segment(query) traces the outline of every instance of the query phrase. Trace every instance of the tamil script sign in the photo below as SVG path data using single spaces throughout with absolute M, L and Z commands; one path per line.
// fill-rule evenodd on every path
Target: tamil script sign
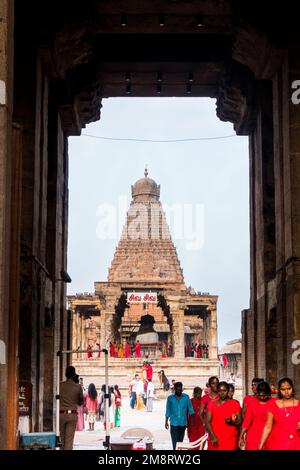
M 20 381 L 19 384 L 19 392 L 18 399 L 19 411 L 19 415 L 24 416 L 32 415 L 31 414 L 32 402 L 32 384 L 28 382 L 24 381 Z
M 158 302 L 157 297 L 157 293 L 153 293 L 133 292 L 128 292 L 127 295 L 127 302 L 130 303 L 156 303 Z

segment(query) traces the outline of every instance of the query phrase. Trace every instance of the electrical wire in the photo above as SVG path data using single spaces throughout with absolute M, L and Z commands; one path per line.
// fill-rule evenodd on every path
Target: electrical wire
M 236 137 L 236 134 L 222 136 L 210 137 L 191 138 L 179 139 L 159 140 L 149 139 L 127 138 L 109 137 L 86 134 L 83 133 L 82 136 L 89 137 L 97 139 L 115 141 L 122 141 L 137 142 L 160 143 L 164 143 L 187 142 L 195 141 L 216 140 L 225 139 L 229 138 Z

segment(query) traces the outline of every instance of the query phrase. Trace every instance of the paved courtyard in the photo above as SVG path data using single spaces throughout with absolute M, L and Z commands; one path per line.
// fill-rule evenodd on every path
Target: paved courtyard
M 165 412 L 167 395 L 161 396 L 165 393 L 160 390 L 159 397 L 154 398 L 153 407 L 153 412 L 147 412 L 146 409 L 141 410 L 131 409 L 129 405 L 129 399 L 123 391 L 121 415 L 121 427 L 110 430 L 110 437 L 119 437 L 127 430 L 131 428 L 140 427 L 147 429 L 153 434 L 154 440 L 154 448 L 159 450 L 172 450 L 172 445 L 170 436 L 170 432 L 166 430 L 164 426 L 165 420 Z M 102 422 L 96 422 L 94 431 L 85 430 L 75 434 L 74 447 L 75 450 L 92 450 L 103 449 L 103 442 L 105 439 L 105 433 Z M 234 397 L 242 403 L 242 390 L 238 387 Z M 88 429 L 88 424 L 86 421 L 86 426 Z
M 165 419 L 165 414 L 166 398 L 154 399 L 153 412 L 147 412 L 146 409 L 140 410 L 132 410 L 129 406 L 129 400 L 126 396 L 122 401 L 121 418 L 121 427 L 112 429 L 110 432 L 111 437 L 118 437 L 129 428 L 138 427 L 146 428 L 147 430 L 151 431 L 154 437 L 154 449 L 172 449 L 170 434 L 164 427 Z M 76 432 L 75 436 L 74 445 L 74 450 L 90 450 L 103 449 L 103 441 L 105 438 L 105 433 L 102 422 L 96 422 L 94 431 L 84 430 L 86 431 Z M 85 427 L 88 427 L 87 422 Z

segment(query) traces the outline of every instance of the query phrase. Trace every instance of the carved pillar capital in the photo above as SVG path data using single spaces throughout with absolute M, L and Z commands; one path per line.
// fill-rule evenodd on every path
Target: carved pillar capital
M 90 86 L 83 87 L 80 92 L 73 94 L 69 92 L 64 94 L 64 98 L 59 105 L 59 111 L 63 130 L 68 136 L 75 135 L 80 135 L 81 129 L 85 127 L 86 124 L 96 121 L 100 119 L 102 103 L 101 102 L 101 96 L 99 84 L 95 83 Z M 63 87 L 69 88 L 71 84 L 67 83 L 64 83 Z
M 254 77 L 252 72 L 250 72 L 248 68 L 235 62 L 231 62 L 227 67 L 226 73 L 219 87 L 217 95 L 217 115 L 220 120 L 232 122 L 235 130 L 238 135 L 247 135 L 254 129 L 256 120 L 255 106 Z

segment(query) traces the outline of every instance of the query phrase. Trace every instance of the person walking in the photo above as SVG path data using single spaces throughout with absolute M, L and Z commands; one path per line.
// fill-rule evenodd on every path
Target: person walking
M 146 380 L 147 382 L 147 372 L 146 361 L 143 361 L 141 373 L 142 380 L 144 381 Z
M 86 388 L 84 384 L 83 379 L 81 376 L 79 379 L 79 385 L 81 386 L 83 393 L 86 391 Z
M 153 404 L 154 392 L 155 388 L 151 378 L 148 379 L 148 380 L 146 396 L 147 400 L 146 402 L 147 404 L 147 412 L 152 412 L 153 410 Z
M 208 407 L 206 419 L 206 428 L 209 433 L 208 446 L 208 450 L 238 450 L 238 427 L 241 423 L 241 408 L 239 404 L 236 400 L 228 398 L 229 385 L 223 381 L 218 384 L 217 392 L 220 398 L 216 401 L 211 401 Z
M 116 427 L 120 427 L 121 414 L 122 398 L 121 393 L 117 384 L 114 386 L 115 404 L 114 425 Z
M 138 378 L 136 388 L 136 396 L 137 404 L 136 409 L 138 410 L 140 410 L 145 407 L 144 406 L 142 397 L 144 392 L 144 383 L 142 379 L 140 378 Z
M 146 369 L 146 380 L 149 381 L 149 378 L 152 382 L 153 374 L 153 368 L 150 363 L 149 361 L 146 361 L 145 365 Z
M 252 395 L 249 394 L 244 397 L 242 407 L 242 419 L 244 419 L 248 404 L 254 399 L 256 398 L 256 391 L 258 383 L 262 382 L 265 380 L 262 378 L 253 378 L 252 381 L 251 385 L 252 391 L 253 392 Z
M 109 388 L 110 401 L 109 408 L 109 413 L 110 429 L 113 429 L 114 427 L 114 422 L 116 406 L 116 398 L 114 392 L 114 388 L 115 387 L 111 386 Z M 106 430 L 107 422 L 106 417 L 105 416 L 104 427 Z
M 97 398 L 98 394 L 94 383 L 90 383 L 87 393 L 85 395 L 85 407 L 87 410 L 88 416 L 89 430 L 94 430 L 94 425 L 96 420 L 98 409 L 98 400 Z
M 278 399 L 269 400 L 270 405 L 268 411 L 267 418 L 258 447 L 259 450 L 263 449 L 265 444 L 266 450 L 300 450 L 300 401 L 295 396 L 294 386 L 292 380 L 288 377 L 282 377 L 278 383 Z
M 74 366 L 68 366 L 65 372 L 66 380 L 60 384 L 60 428 L 62 444 L 61 450 L 72 450 L 77 420 L 77 406 L 83 404 L 83 394 L 81 386 L 74 382 L 76 372 Z
M 115 410 L 115 402 L 114 387 L 112 387 L 108 386 L 108 414 L 107 416 L 106 401 L 106 397 L 105 399 L 106 391 L 106 386 L 104 383 L 101 388 L 101 391 L 99 401 L 99 405 L 98 409 L 99 411 L 100 419 L 103 423 L 104 430 L 106 430 L 107 424 L 109 420 L 109 427 L 111 430 L 114 426 Z
M 76 431 L 82 431 L 85 429 L 84 416 L 84 405 L 82 404 L 77 406 L 77 416 Z M 82 387 L 80 383 L 79 375 L 77 374 L 75 374 L 73 381 L 78 384 Z
M 201 400 L 200 410 L 200 414 L 203 425 L 205 425 L 206 419 L 207 410 L 211 402 L 216 401 L 219 399 L 219 395 L 217 390 L 218 388 L 219 380 L 217 376 L 212 376 L 213 377 L 210 377 L 207 386 L 208 384 L 208 393 L 205 393 Z
M 191 401 L 194 411 L 194 415 L 188 415 L 188 420 L 187 431 L 188 437 L 190 442 L 193 442 L 197 440 L 205 434 L 205 429 L 201 419 L 200 411 L 202 391 L 201 387 L 195 387 L 193 391 L 193 397 Z
M 135 408 L 137 401 L 137 395 L 136 391 L 137 387 L 137 383 L 139 379 L 139 375 L 137 374 L 136 373 L 132 381 L 130 382 L 129 387 L 130 406 L 133 410 Z
M 256 397 L 248 403 L 247 408 L 243 422 L 239 440 L 239 448 L 247 450 L 257 450 L 267 418 L 271 396 L 271 390 L 269 384 L 266 382 L 261 382 L 257 384 L 256 394 L 257 393 Z
M 161 388 L 165 391 L 168 391 L 170 388 L 170 384 L 168 379 L 166 375 L 165 374 L 164 370 L 161 370 L 158 372 L 160 384 Z
M 183 385 L 181 382 L 177 382 L 174 384 L 175 394 L 170 394 L 167 399 L 165 419 L 165 427 L 168 431 L 169 427 L 169 419 L 170 421 L 170 432 L 174 451 L 176 448 L 177 442 L 182 442 L 184 437 L 185 431 L 187 424 L 187 414 L 194 415 L 194 410 L 190 399 L 188 395 L 183 392 Z

